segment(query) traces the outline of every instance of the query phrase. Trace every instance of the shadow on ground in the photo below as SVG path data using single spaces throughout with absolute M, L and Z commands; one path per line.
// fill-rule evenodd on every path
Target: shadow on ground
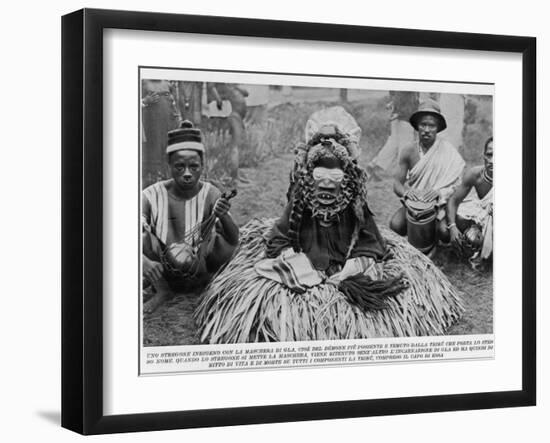
M 46 421 L 57 426 L 61 426 L 61 412 L 59 411 L 36 411 L 36 415 Z

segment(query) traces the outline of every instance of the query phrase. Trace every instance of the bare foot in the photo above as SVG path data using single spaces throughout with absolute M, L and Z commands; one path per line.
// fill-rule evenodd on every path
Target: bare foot
M 159 293 L 157 294 L 156 294 L 144 304 L 143 309 L 143 311 L 144 315 L 151 314 L 162 304 L 167 300 L 167 297 L 165 293 Z
M 148 300 L 143 306 L 143 315 L 151 314 L 161 305 L 171 297 L 172 293 L 167 284 L 164 281 L 160 281 L 155 284 L 155 286 L 157 293 Z

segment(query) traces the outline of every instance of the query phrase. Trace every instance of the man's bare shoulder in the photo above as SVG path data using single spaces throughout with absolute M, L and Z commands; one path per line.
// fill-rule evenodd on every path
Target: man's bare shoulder
M 482 177 L 483 170 L 483 166 L 474 166 L 470 168 L 469 168 L 465 171 L 463 181 L 465 185 L 475 185 Z
M 417 144 L 413 142 L 414 143 L 410 143 L 403 147 L 401 151 L 400 156 L 401 160 L 407 160 L 411 158 L 417 151 L 418 149 Z
M 217 200 L 221 197 L 222 193 L 220 189 L 215 185 L 208 181 L 202 181 L 201 179 L 202 189 L 206 190 L 205 201 L 207 206 L 212 210 Z
M 220 189 L 215 185 L 212 183 L 208 181 L 201 181 L 202 185 L 202 186 L 206 186 L 208 189 L 208 194 L 212 197 L 217 199 L 217 198 L 221 197 L 222 193 Z

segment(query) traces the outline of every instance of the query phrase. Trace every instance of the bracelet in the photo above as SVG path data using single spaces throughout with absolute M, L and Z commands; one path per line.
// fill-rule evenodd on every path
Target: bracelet
M 447 230 L 449 230 L 454 227 L 456 227 L 456 223 L 451 223 L 453 224 L 447 225 Z

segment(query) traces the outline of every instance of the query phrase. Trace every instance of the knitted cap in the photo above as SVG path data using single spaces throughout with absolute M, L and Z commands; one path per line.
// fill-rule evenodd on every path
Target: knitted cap
M 202 143 L 202 134 L 200 129 L 194 127 L 193 122 L 186 120 L 181 123 L 180 128 L 168 132 L 168 140 L 166 152 L 168 154 L 180 150 L 190 150 L 198 152 L 199 154 L 203 155 L 205 151 L 204 146 Z

